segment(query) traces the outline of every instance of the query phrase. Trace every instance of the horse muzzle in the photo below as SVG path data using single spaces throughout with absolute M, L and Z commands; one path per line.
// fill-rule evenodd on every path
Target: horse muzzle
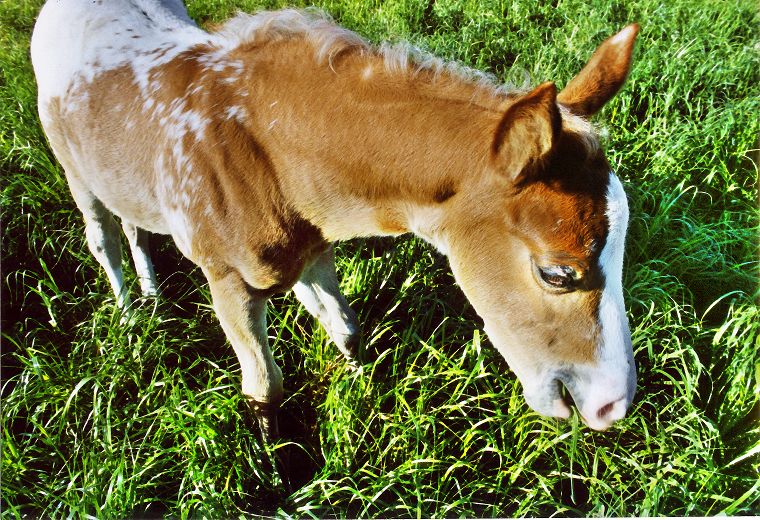
M 549 372 L 534 385 L 523 385 L 525 398 L 530 407 L 542 415 L 566 419 L 571 416 L 571 405 L 576 408 L 583 422 L 591 428 L 600 431 L 606 430 L 615 422 L 624 418 L 633 400 L 636 389 L 636 370 L 632 354 L 624 362 L 611 366 L 578 365 Z

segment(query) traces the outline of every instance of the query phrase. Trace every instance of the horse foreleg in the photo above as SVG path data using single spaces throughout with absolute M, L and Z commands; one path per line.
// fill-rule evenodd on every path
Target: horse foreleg
M 211 291 L 214 307 L 223 329 L 234 349 L 240 363 L 242 372 L 242 391 L 258 420 L 264 441 L 271 442 L 278 437 L 277 411 L 283 398 L 283 383 L 282 372 L 275 362 L 268 344 L 266 329 L 266 310 L 267 298 L 261 295 L 246 283 L 238 272 L 234 270 L 215 271 L 204 269 Z
M 359 325 L 355 314 L 340 291 L 334 260 L 334 251 L 331 246 L 303 271 L 299 280 L 293 287 L 294 293 L 310 314 L 317 318 L 341 352 L 351 361 L 356 361 L 359 353 Z
M 86 227 L 86 236 L 89 249 L 98 262 L 104 269 L 113 291 L 117 299 L 117 305 L 123 308 L 129 304 L 129 299 L 123 278 L 120 235 L 119 237 L 119 227 L 112 214 L 96 196 L 70 170 L 66 170 L 66 175 L 71 192 L 78 207 L 83 215 Z

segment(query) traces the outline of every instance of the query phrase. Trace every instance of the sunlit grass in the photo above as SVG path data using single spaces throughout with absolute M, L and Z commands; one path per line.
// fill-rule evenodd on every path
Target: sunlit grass
M 608 432 L 593 432 L 578 421 L 559 422 L 538 416 L 525 405 L 519 384 L 481 331 L 482 324 L 454 283 L 445 260 L 418 239 L 371 239 L 339 245 L 338 264 L 344 291 L 361 318 L 363 336 L 376 361 L 350 370 L 322 331 L 289 294 L 270 304 L 269 336 L 285 375 L 286 396 L 281 419 L 284 442 L 273 450 L 262 447 L 239 391 L 240 370 L 214 316 L 202 274 L 179 255 L 168 240 L 157 240 L 153 247 L 164 298 L 136 300 L 126 314 L 116 309 L 107 281 L 86 248 L 82 222 L 36 120 L 35 89 L 28 58 L 28 40 L 40 1 L 0 3 L 0 167 L 2 171 L 2 510 L 7 517 L 131 516 L 230 517 L 248 513 L 295 517 L 397 517 L 598 516 L 760 514 L 760 392 L 758 278 L 757 138 L 760 132 L 756 5 L 751 2 L 554 2 L 433 2 L 329 0 L 318 3 L 341 23 L 375 41 L 406 40 L 519 85 L 553 79 L 563 86 L 602 39 L 633 20 L 642 26 L 634 67 L 627 85 L 597 119 L 607 135 L 608 156 L 626 186 L 632 211 L 624 282 L 639 373 L 638 395 L 629 416 Z M 190 3 L 190 14 L 205 25 L 219 22 L 237 10 L 279 7 L 281 2 L 199 0 Z M 275 469 L 285 454 L 291 471 L 286 484 Z M 135 274 L 126 269 L 136 295 Z

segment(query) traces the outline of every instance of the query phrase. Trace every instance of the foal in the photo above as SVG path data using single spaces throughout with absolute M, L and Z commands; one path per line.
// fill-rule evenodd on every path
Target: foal
M 582 71 L 559 93 L 552 82 L 525 93 L 504 91 L 484 75 L 395 47 L 374 47 L 317 13 L 291 10 L 237 16 L 211 35 L 195 26 L 178 0 L 50 0 L 42 9 L 32 38 L 32 58 L 38 82 L 40 119 L 85 220 L 88 245 L 105 271 L 121 306 L 129 301 L 123 284 L 117 215 L 127 236 L 143 293 L 156 293 L 156 282 L 147 247 L 148 232 L 171 234 L 181 253 L 201 267 L 208 281 L 219 320 L 242 365 L 242 391 L 256 409 L 265 438 L 276 435 L 276 413 L 283 396 L 283 378 L 266 340 L 266 302 L 271 295 L 291 289 L 348 359 L 355 357 L 358 342 L 356 317 L 340 293 L 334 265 L 332 242 L 361 236 L 417 233 L 447 256 L 457 281 L 484 322 L 487 334 L 521 380 L 528 405 L 543 415 L 567 418 L 571 411 L 560 390 L 565 385 L 587 425 L 601 431 L 624 416 L 635 392 L 635 370 L 622 290 L 622 262 L 628 214 L 625 192 L 602 153 L 592 127 L 586 122 L 620 89 L 628 73 L 637 26 L 632 24 L 602 44 Z

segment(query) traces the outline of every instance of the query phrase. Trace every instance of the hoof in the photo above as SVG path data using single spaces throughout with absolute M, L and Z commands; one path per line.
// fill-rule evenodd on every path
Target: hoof
M 340 349 L 349 362 L 360 364 L 363 363 L 361 347 L 361 338 L 359 333 L 353 333 L 345 338 L 343 345 Z
M 355 333 L 348 338 L 346 350 L 341 349 L 350 364 L 354 366 L 359 367 L 369 363 L 373 363 L 377 357 L 377 352 L 363 343 L 361 335 L 359 333 Z
M 261 434 L 263 442 L 270 444 L 278 440 L 279 438 L 278 414 L 279 404 L 267 403 L 248 398 L 247 401 L 249 407 L 254 414 L 257 420 Z

